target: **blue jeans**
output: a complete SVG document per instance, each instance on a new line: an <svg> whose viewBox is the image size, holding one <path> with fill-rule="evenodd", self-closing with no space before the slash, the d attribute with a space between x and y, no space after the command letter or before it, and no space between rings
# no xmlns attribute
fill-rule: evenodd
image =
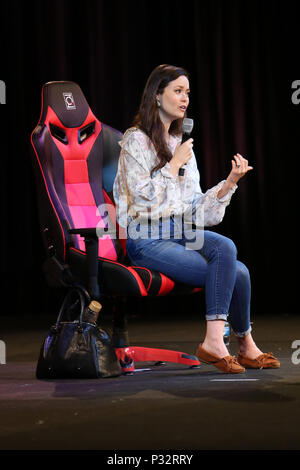
<svg viewBox="0 0 300 470"><path fill-rule="evenodd" d="M234 332L240 338L251 332L250 315L251 282L248 269L244 264L237 260L237 250L232 240L215 232L204 230L202 236L204 235L202 248L195 250L186 248L187 240L184 233L179 239L171 236L167 239L163 238L127 238L127 252L132 264L141 266L161 272L174 280L194 286L205 288L206 311L206 320L213 320L220 319L229 321Z"/></svg>

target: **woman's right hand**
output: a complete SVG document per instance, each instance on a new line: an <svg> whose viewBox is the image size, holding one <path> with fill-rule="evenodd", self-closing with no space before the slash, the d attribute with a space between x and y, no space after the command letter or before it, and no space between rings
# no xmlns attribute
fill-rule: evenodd
<svg viewBox="0 0 300 470"><path fill-rule="evenodd" d="M181 167L189 161L192 156L193 143L193 139L191 138L182 144L179 142L176 147L174 153L173 157L170 161L169 163L171 167L171 171L174 176L176 175Z"/></svg>

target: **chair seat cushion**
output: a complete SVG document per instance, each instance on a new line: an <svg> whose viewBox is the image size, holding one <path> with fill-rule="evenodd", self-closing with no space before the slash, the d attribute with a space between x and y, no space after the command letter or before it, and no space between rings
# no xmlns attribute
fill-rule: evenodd
<svg viewBox="0 0 300 470"><path fill-rule="evenodd" d="M102 295L147 296L153 297L171 294L187 294L200 291L203 287L195 287L174 281L163 274L144 267L127 265L111 260L99 257L99 284ZM68 252L68 262L73 273L81 283L86 283L87 276L86 271L86 255L84 251L71 247Z"/></svg>

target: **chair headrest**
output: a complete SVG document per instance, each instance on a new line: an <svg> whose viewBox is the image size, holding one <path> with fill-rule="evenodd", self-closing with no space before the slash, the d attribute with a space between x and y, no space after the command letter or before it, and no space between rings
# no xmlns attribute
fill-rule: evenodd
<svg viewBox="0 0 300 470"><path fill-rule="evenodd" d="M79 85L74 82L68 81L55 81L46 83L43 87L42 96L42 111L41 120L43 123L46 117L48 106L50 106L65 127L78 127L82 125L88 114L89 110L89 106L83 93Z"/></svg>

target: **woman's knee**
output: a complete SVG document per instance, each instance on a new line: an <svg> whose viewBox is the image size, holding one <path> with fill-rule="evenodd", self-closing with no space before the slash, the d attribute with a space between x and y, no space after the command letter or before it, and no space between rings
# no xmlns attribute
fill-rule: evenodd
<svg viewBox="0 0 300 470"><path fill-rule="evenodd" d="M210 235L209 239L212 243L211 247L212 249L212 254L217 253L215 254L220 254L235 260L237 256L237 249L235 243L229 238L219 234L214 234L213 238Z"/></svg>
<svg viewBox="0 0 300 470"><path fill-rule="evenodd" d="M230 238L224 237L224 251L225 249L227 253L231 253L229 254L234 258L238 257L237 256L237 248L235 244Z"/></svg>
<svg viewBox="0 0 300 470"><path fill-rule="evenodd" d="M250 283L250 274L248 269L246 265L243 263L239 261L237 261L236 278L236 282L241 283Z"/></svg>

